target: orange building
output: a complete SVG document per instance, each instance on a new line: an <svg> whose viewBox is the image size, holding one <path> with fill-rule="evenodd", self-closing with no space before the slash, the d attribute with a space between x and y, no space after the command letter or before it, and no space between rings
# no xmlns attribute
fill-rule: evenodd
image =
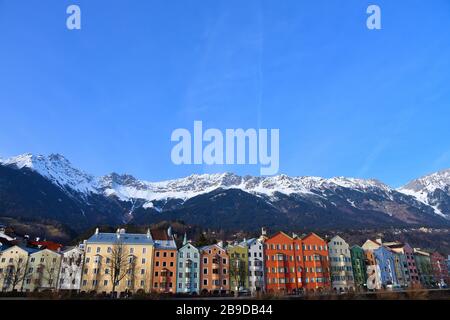
<svg viewBox="0 0 450 320"><path fill-rule="evenodd" d="M302 240L303 258L303 271L302 276L304 288L309 291L318 291L331 289L330 268L329 256L327 242L313 232L300 239Z"/></svg>
<svg viewBox="0 0 450 320"><path fill-rule="evenodd" d="M229 292L230 288L229 263L229 257L225 249L219 244L212 245L200 248L201 257L200 262L200 289L202 294L212 293L213 294L225 294Z"/></svg>
<svg viewBox="0 0 450 320"><path fill-rule="evenodd" d="M279 232L265 241L265 248L266 288L267 292L278 292L286 294L296 293L302 290L302 256L303 256L301 239L295 236L291 237L283 232Z"/></svg>
<svg viewBox="0 0 450 320"><path fill-rule="evenodd" d="M282 232L279 232L265 241L265 247L266 287L268 292L280 292L286 294L295 294L307 290L311 291L329 289L330 287L330 271L327 242L313 233L301 238L295 235L290 236Z"/></svg>
<svg viewBox="0 0 450 320"><path fill-rule="evenodd" d="M152 291L162 293L175 293L176 289L177 247L170 227L167 231L163 230L152 230L151 233L154 244Z"/></svg>

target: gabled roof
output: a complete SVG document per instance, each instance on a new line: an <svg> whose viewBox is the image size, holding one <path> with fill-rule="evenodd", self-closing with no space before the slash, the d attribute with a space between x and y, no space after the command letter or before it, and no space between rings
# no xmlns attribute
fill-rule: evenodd
<svg viewBox="0 0 450 320"><path fill-rule="evenodd" d="M321 239L319 240L325 241L324 239L315 233L313 232L311 232L306 235L300 238L302 239L300 240L304 240L311 237L315 237Z"/></svg>
<svg viewBox="0 0 450 320"><path fill-rule="evenodd" d="M258 242L259 239L255 238L251 238L241 242L240 244L248 246L248 247L252 245L257 242Z"/></svg>
<svg viewBox="0 0 450 320"><path fill-rule="evenodd" d="M292 240L295 239L284 232L283 231L279 231L277 232L268 238L268 240L269 240L279 235L281 235L290 239Z"/></svg>
<svg viewBox="0 0 450 320"><path fill-rule="evenodd" d="M375 249L381 246L382 245L378 242L374 240L368 239L362 246L362 248L366 250L369 249L368 246L375 246L377 247L372 249Z"/></svg>
<svg viewBox="0 0 450 320"><path fill-rule="evenodd" d="M193 244L188 242L188 243L185 244L181 246L178 250L181 250L188 246L190 246L196 250L199 251L199 248L198 248L194 245Z"/></svg>
<svg viewBox="0 0 450 320"><path fill-rule="evenodd" d="M210 245L204 246L199 248L199 250L205 251L210 249L214 247L215 247L220 250L226 251L225 248L222 247L217 244L212 244Z"/></svg>
<svg viewBox="0 0 450 320"><path fill-rule="evenodd" d="M60 255L60 253L46 248L44 249L39 249L34 252L30 253L30 255L33 255L39 253L46 252L46 251L50 253Z"/></svg>
<svg viewBox="0 0 450 320"><path fill-rule="evenodd" d="M344 239L340 236L339 235L335 235L335 236L331 238L328 242L335 241L342 241L346 243L347 243L345 239Z"/></svg>
<svg viewBox="0 0 450 320"><path fill-rule="evenodd" d="M2 248L2 250L3 252L9 250L14 250L14 248L17 248L24 251L28 254L32 254L37 252L41 250L40 249L34 248L25 247L25 246L14 245L6 248Z"/></svg>

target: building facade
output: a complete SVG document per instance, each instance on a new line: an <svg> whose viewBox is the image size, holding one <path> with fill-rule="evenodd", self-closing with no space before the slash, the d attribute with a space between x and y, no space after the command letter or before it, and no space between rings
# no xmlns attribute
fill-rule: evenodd
<svg viewBox="0 0 450 320"><path fill-rule="evenodd" d="M233 245L229 245L226 249L229 257L229 265L230 287L230 293L236 295L240 292L249 290L248 276L249 268L248 264L249 260L248 259L249 256L248 247L245 241L241 243L234 243Z"/></svg>
<svg viewBox="0 0 450 320"><path fill-rule="evenodd" d="M328 246L326 241L314 233L311 233L301 239L303 252L303 262L304 266L303 268L302 277L304 280L304 288L308 291L317 291L330 290L331 286L330 263L329 259Z"/></svg>
<svg viewBox="0 0 450 320"><path fill-rule="evenodd" d="M302 271L303 273L302 262L303 256L302 243L300 238L294 235L292 237L283 232L279 232L274 235L265 241L265 247L264 251L265 257L264 261L265 265L266 289L268 293L293 294L299 293L303 290L303 286Z"/></svg>
<svg viewBox="0 0 450 320"><path fill-rule="evenodd" d="M261 292L265 292L265 284L264 249L264 238L262 237L258 239L254 238L246 241L245 242L248 247L248 262L249 288L253 296Z"/></svg>
<svg viewBox="0 0 450 320"><path fill-rule="evenodd" d="M448 271L447 264L445 257L438 252L434 252L430 255L430 259L433 277L435 285L435 286L440 288L448 286L450 284Z"/></svg>
<svg viewBox="0 0 450 320"><path fill-rule="evenodd" d="M331 281L332 289L337 292L341 292L354 291L355 289L354 277L352 263L351 252L349 246L345 240L339 236L334 236L328 243L329 257L330 261L331 277Z"/></svg>
<svg viewBox="0 0 450 320"><path fill-rule="evenodd" d="M64 290L79 291L81 288L81 281L83 268L84 256L84 245L79 245L79 246L68 248L61 252L62 256L61 266L59 274L58 287L59 290Z"/></svg>
<svg viewBox="0 0 450 320"><path fill-rule="evenodd" d="M229 257L225 249L221 243L217 244L211 245L200 248L201 257L200 264L201 273L200 276L200 288L202 294L226 294L230 292L229 258Z"/></svg>
<svg viewBox="0 0 450 320"><path fill-rule="evenodd" d="M403 264L404 279L406 282L406 287L414 288L420 285L420 281L419 276L414 257L413 248L409 244L405 243L405 244L397 242L390 243L386 243L385 245L398 254L404 255L402 260Z"/></svg>
<svg viewBox="0 0 450 320"><path fill-rule="evenodd" d="M27 274L24 281L23 291L28 292L49 290L53 290L57 289L57 285L61 263L61 254L48 249L43 249L30 254L27 267Z"/></svg>
<svg viewBox="0 0 450 320"><path fill-rule="evenodd" d="M4 292L23 291L24 283L28 275L28 268L29 256L30 254L39 251L37 250L15 245L5 249L0 252L0 291Z"/></svg>
<svg viewBox="0 0 450 320"><path fill-rule="evenodd" d="M94 235L89 238L85 244L85 255L81 285L81 291L108 294L115 296L122 296L128 293L134 293L140 291L149 292L151 288L152 278L152 272L154 249L154 243L149 230L146 234L138 234L126 233L124 229L118 229L116 233L100 233L98 228Z"/></svg>
<svg viewBox="0 0 450 320"><path fill-rule="evenodd" d="M376 241L372 240L368 240L364 243L362 247L366 253L366 257L369 266L371 266L370 270L371 274L370 276L372 281L380 284L382 286L375 285L372 289L379 289L383 288L385 289L389 286L399 286L396 272L395 259L394 252L387 247L383 245L381 239L377 239Z"/></svg>
<svg viewBox="0 0 450 320"><path fill-rule="evenodd" d="M414 247L414 257L418 272L420 280L421 285L426 288L431 288L434 284L434 279L433 275L431 262L430 253Z"/></svg>
<svg viewBox="0 0 450 320"><path fill-rule="evenodd" d="M194 294L200 294L200 251L192 244L187 241L185 236L182 247L178 249L177 260L177 286L176 291L177 293Z"/></svg>
<svg viewBox="0 0 450 320"><path fill-rule="evenodd" d="M355 245L350 248L352 264L352 268L353 272L355 289L357 291L363 291L367 290L367 279L366 260L366 256L363 249L359 246Z"/></svg>
<svg viewBox="0 0 450 320"><path fill-rule="evenodd" d="M331 289L330 274L330 268L328 250L328 246L325 240L313 233L311 233L301 238L295 235L291 237L282 232L279 232L265 241L265 247L266 287L268 292L291 294L295 294L307 291L320 291Z"/></svg>
<svg viewBox="0 0 450 320"><path fill-rule="evenodd" d="M152 291L160 293L175 293L177 280L176 276L177 268L177 248L170 226L167 231L163 230L151 230L155 248L154 250L153 267L153 274Z"/></svg>

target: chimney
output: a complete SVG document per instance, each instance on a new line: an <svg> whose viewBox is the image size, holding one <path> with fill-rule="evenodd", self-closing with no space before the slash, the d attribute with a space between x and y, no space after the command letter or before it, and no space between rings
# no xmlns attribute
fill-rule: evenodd
<svg viewBox="0 0 450 320"><path fill-rule="evenodd" d="M167 230L167 233L169 237L172 237L172 228L170 225Z"/></svg>
<svg viewBox="0 0 450 320"><path fill-rule="evenodd" d="M126 232L127 231L123 228L120 229L120 234L125 234Z"/></svg>
<svg viewBox="0 0 450 320"><path fill-rule="evenodd" d="M222 240L221 240L216 244L220 247L221 247L222 249L224 244Z"/></svg>
<svg viewBox="0 0 450 320"><path fill-rule="evenodd" d="M96 228L95 231L95 235L98 235L99 233L99 228Z"/></svg>
<svg viewBox="0 0 450 320"><path fill-rule="evenodd" d="M148 239L152 238L151 237L150 229L148 227L147 231L147 235L146 233Z"/></svg>

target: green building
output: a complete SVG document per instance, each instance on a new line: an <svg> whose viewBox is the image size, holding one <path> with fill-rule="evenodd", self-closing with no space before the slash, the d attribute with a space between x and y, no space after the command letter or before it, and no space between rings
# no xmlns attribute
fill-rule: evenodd
<svg viewBox="0 0 450 320"><path fill-rule="evenodd" d="M414 248L414 258L418 272L420 281L423 287L432 287L434 283L434 281L431 262L430 255L429 253L416 248Z"/></svg>
<svg viewBox="0 0 450 320"><path fill-rule="evenodd" d="M248 263L248 248L245 244L241 243L241 244L236 243L228 246L227 250L229 257L230 262L229 266L230 286L230 291L236 295L240 292L247 291L249 290L248 273L249 268Z"/></svg>
<svg viewBox="0 0 450 320"><path fill-rule="evenodd" d="M364 250L359 246L355 245L350 248L352 266L353 270L355 287L356 291L365 291L367 286L367 279L366 262L366 258Z"/></svg>

